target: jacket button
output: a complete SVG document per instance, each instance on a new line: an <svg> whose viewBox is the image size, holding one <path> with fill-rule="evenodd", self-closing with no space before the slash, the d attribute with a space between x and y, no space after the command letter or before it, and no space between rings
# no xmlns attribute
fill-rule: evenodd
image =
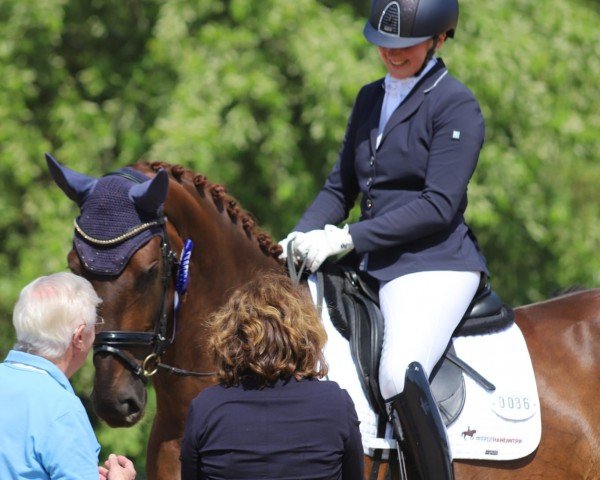
<svg viewBox="0 0 600 480"><path fill-rule="evenodd" d="M374 155L371 155L369 162L369 163L372 167L374 165L375 159Z"/></svg>
<svg viewBox="0 0 600 480"><path fill-rule="evenodd" d="M369 198L366 202L366 207L369 209L371 209L373 205L372 199L371 201Z"/></svg>
<svg viewBox="0 0 600 480"><path fill-rule="evenodd" d="M366 186L368 187L371 186L373 179L370 177L369 177L366 182Z"/></svg>

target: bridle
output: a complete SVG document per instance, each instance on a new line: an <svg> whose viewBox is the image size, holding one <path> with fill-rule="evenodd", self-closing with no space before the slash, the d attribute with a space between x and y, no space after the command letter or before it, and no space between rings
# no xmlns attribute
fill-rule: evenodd
<svg viewBox="0 0 600 480"><path fill-rule="evenodd" d="M161 357L175 340L177 332L177 309L174 305L172 330L168 336L167 295L170 281L180 269L181 265L174 251L170 247L166 230L167 219L162 215L156 224L162 225L161 244L160 248L163 267L161 280L162 288L159 313L154 324L153 332L117 331L104 331L97 334L94 343L94 356L102 353L106 353L116 356L131 372L145 383L162 368L173 375L188 376L212 376L215 372L196 372L167 365L161 362ZM123 349L140 348L151 348L152 352L140 363ZM137 227L137 234L151 226L151 224L144 228ZM93 239L86 235L86 240L93 243ZM80 232L79 228L76 224L76 229Z"/></svg>
<svg viewBox="0 0 600 480"><path fill-rule="evenodd" d="M180 261L170 246L166 228L167 219L161 208L158 213L158 219L152 222L145 223L134 227L127 232L112 239L96 239L85 233L75 220L75 229L88 243L105 246L115 245L139 234L148 229L157 225L161 226L161 240L162 276L161 280L162 288L159 313L154 324L153 332L121 331L104 331L97 334L93 345L94 357L99 354L106 353L116 356L131 372L145 383L162 368L173 375L210 377L216 372L196 372L167 365L161 362L161 357L174 342L177 334L177 313L179 305L177 299L174 303L172 332L168 335L167 297L170 280L175 277L176 287L176 297L182 296L187 288L187 271L191 249L189 239L185 244ZM151 353L147 355L141 363L130 354L122 350L130 348L152 348Z"/></svg>
<svg viewBox="0 0 600 480"><path fill-rule="evenodd" d="M175 254L170 247L164 229L166 218L163 216L156 222L163 225L163 232L160 246L163 267L161 283L162 289L159 314L154 324L154 332L106 331L97 333L94 344L94 356L104 352L117 356L134 374L145 381L156 372L158 362L168 347L173 343L176 333L174 325L170 338L167 334L167 318L166 299L169 281L173 271L177 264L177 260ZM152 352L140 364L130 355L126 353L121 349L138 347L151 348ZM136 234L150 227L149 223L146 228L138 227ZM93 238L86 236L85 238L88 242L95 243ZM81 234L81 230L75 222L75 229Z"/></svg>

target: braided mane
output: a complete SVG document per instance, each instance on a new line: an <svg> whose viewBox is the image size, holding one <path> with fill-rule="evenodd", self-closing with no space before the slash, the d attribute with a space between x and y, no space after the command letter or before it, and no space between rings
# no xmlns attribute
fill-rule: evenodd
<svg viewBox="0 0 600 480"><path fill-rule="evenodd" d="M216 208L220 209L224 208L232 222L236 223L240 223L244 231L249 238L255 237L260 248L263 253L276 259L282 254L282 248L278 243L273 240L271 236L259 227L253 215L242 207L234 197L228 194L224 186L216 183L211 183L205 175L195 173L188 169L180 165L171 165L167 163L158 161L150 162L138 162L138 165L144 165L148 167L156 173L158 170L163 169L169 173L172 178L183 185L185 179L193 186L200 195L208 193L211 197Z"/></svg>

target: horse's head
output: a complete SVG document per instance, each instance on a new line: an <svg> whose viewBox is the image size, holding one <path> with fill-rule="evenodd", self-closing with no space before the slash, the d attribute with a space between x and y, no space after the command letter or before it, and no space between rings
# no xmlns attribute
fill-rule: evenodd
<svg viewBox="0 0 600 480"><path fill-rule="evenodd" d="M176 258L169 244L163 211L169 181L166 172L160 170L152 179L129 167L99 179L88 177L63 167L48 154L48 166L56 183L80 208L80 214L75 221L75 233L72 249L68 255L69 267L73 272L89 279L103 301L102 314L106 322L104 331L97 335L94 347L94 363L96 372L92 397L95 412L111 426L131 426L142 417L146 402L146 378L152 375L169 342L167 303L172 301L171 285Z"/></svg>
<svg viewBox="0 0 600 480"><path fill-rule="evenodd" d="M159 409L179 412L177 429L181 426L190 400L203 388L212 383L211 360L206 348L208 334L203 319L226 301L232 290L265 269L283 269L277 258L282 250L268 235L258 229L251 215L242 209L223 187L180 166L140 163L97 179L80 174L62 166L48 154L48 165L55 182L81 209L75 223L74 245L67 258L72 271L89 279L103 301L102 314L106 323L104 331L97 335L94 350L95 374L93 400L95 412L111 426L131 426L140 419L145 407L147 378L153 375ZM188 274L191 278L189 295L185 296ZM195 242L197 247L190 261L191 249Z"/></svg>

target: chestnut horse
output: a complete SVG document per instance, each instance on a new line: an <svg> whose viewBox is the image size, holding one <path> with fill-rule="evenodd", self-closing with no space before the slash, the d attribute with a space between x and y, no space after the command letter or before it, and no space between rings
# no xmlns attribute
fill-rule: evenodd
<svg viewBox="0 0 600 480"><path fill-rule="evenodd" d="M178 165L140 163L98 180L60 166L51 156L47 156L49 168L56 182L82 210L75 224L74 246L68 256L70 270L89 279L103 300L102 313L107 325L104 332L99 334L95 343L93 405L98 416L114 427L128 427L140 420L146 406L146 383L151 375L157 398L157 408L147 448L147 474L149 479L179 479L179 446L189 403L203 389L213 383L211 362L206 352L207 330L203 319L226 301L232 290L263 271L284 269L277 259L281 249L220 186ZM542 439L538 449L529 457L513 462L454 462L456 479L490 480L543 478L547 480L600 478L600 374L600 288L576 293L516 309L516 321L525 336L533 361L542 408ZM121 188L124 181L135 185L120 202L115 199L123 192L110 192L110 181ZM115 232L131 214L140 216L137 225ZM370 478L371 458L366 457L366 478ZM194 243L193 250L183 249L187 239ZM386 472L383 468L377 478L384 478Z"/></svg>

